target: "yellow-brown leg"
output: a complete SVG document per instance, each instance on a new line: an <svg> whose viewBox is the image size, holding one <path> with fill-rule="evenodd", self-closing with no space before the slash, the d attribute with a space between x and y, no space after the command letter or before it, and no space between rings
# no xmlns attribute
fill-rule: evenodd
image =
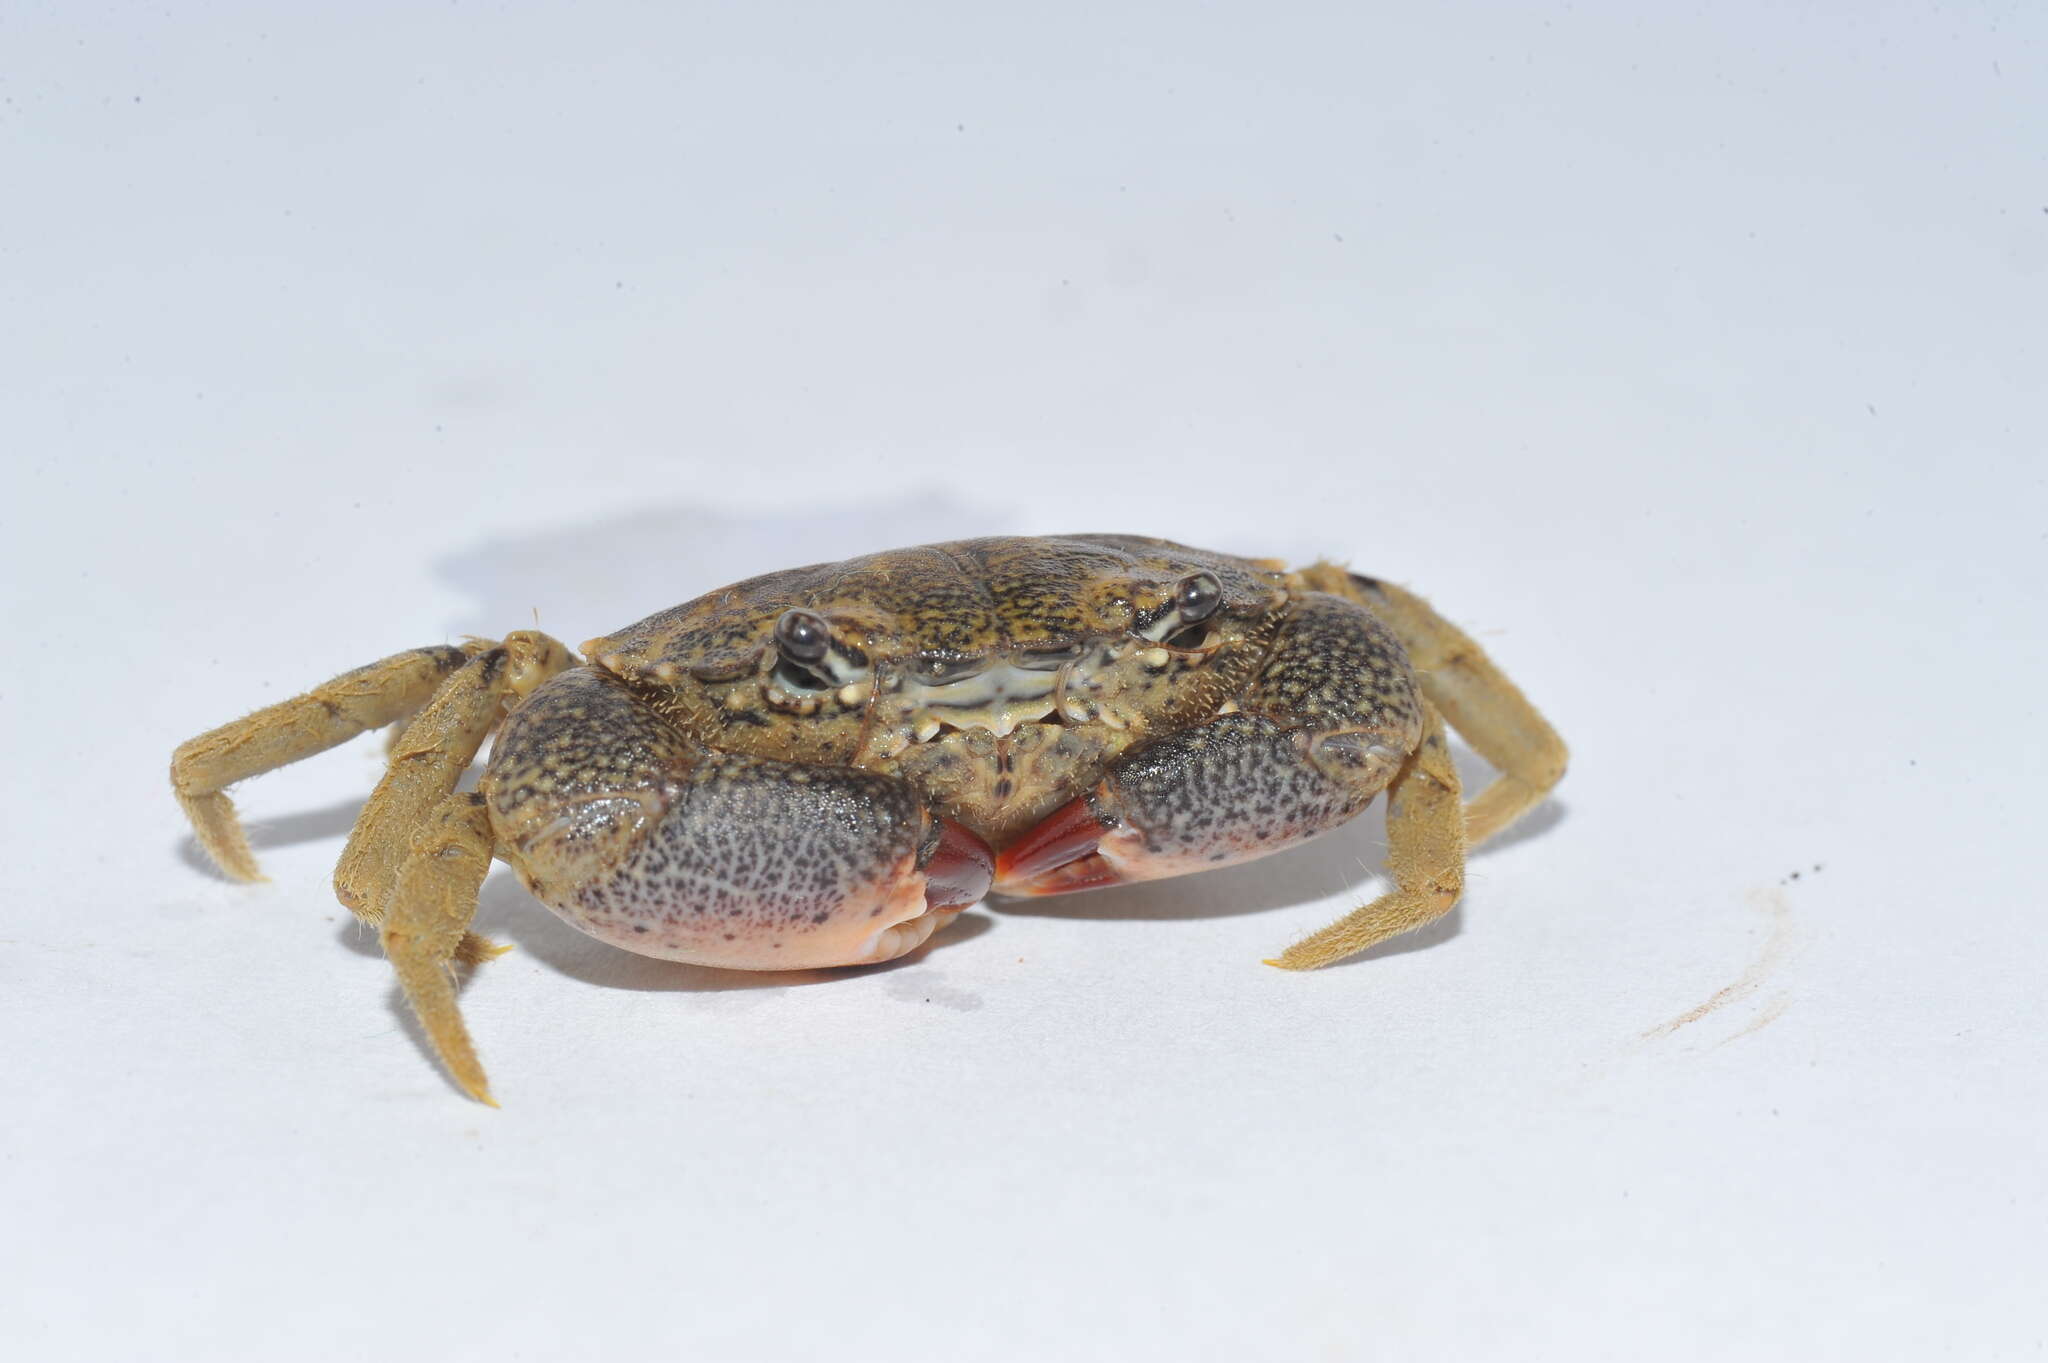
<svg viewBox="0 0 2048 1363"><path fill-rule="evenodd" d="M174 753L170 772L174 791L206 853L227 876L244 882L264 879L225 789L234 783L321 752L366 731L390 724L416 711L447 676L476 654L494 646L485 640L459 647L443 646L409 650L346 673L304 693L184 742Z"/></svg>
<svg viewBox="0 0 2048 1363"><path fill-rule="evenodd" d="M1563 741L1517 687L1491 661L1477 643L1414 594L1397 586L1352 575L1327 565L1319 565L1306 574L1320 589L1335 591L1361 601L1383 619L1401 639L1426 696L1473 749L1501 774L1466 807L1467 845L1475 846L1502 830L1538 804L1563 775L1568 755Z"/></svg>
<svg viewBox="0 0 2048 1363"><path fill-rule="evenodd" d="M435 807L449 796L504 712L508 699L525 695L575 660L572 652L557 641L537 632L521 631L507 636L504 644L478 654L447 679L415 717L392 750L389 767L356 821L333 880L338 899L367 923L382 925L387 903L416 833L429 819Z"/></svg>
<svg viewBox="0 0 2048 1363"><path fill-rule="evenodd" d="M458 1006L453 963L463 955L463 943L481 941L467 931L476 911L479 890L492 861L493 839L483 796L470 793L448 794L413 836L393 886L380 938L405 994L443 1065L462 1088L479 1101L496 1107Z"/></svg>
<svg viewBox="0 0 2048 1363"><path fill-rule="evenodd" d="M1425 706L1425 729L1420 743L1388 786L1389 865L1397 888L1290 947L1267 964L1298 970L1313 969L1335 962L1442 916L1456 903L1462 891L1466 837L1459 778L1450 756L1439 714Z"/></svg>

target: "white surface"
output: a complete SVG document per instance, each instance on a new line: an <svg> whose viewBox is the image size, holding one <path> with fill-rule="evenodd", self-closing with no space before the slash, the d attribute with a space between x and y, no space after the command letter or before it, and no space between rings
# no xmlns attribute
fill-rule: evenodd
<svg viewBox="0 0 2048 1363"><path fill-rule="evenodd" d="M0 436L4 449L6 856L15 887L1 935L0 1342L17 1358L503 1359L2012 1358L2043 1351L2043 631L2046 24L2037 6L1709 7L1615 5L1292 9L859 7L776 16L617 5L563 9L14 7L0 17ZM368 741L242 788L272 884L229 887L198 863L163 780L176 741L374 655L538 620L574 642L754 571L936 537L1071 529L1139 530L1251 553L1336 556L1415 585L1481 636L1574 746L1561 797L1476 864L1450 925L1309 978L1258 961L1378 886L1380 813L1292 856L1185 882L977 913L908 964L804 984L644 962L583 940L498 874L481 925L518 945L464 996L504 1111L460 1100L402 1022L387 970L325 883L378 754Z"/></svg>

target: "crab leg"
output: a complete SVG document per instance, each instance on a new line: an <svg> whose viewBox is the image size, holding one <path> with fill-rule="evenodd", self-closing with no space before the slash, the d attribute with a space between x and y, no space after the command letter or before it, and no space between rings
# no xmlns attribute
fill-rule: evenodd
<svg viewBox="0 0 2048 1363"><path fill-rule="evenodd" d="M1569 753L1559 736L1513 682L1500 672L1478 644L1413 593L1397 586L1322 566L1310 572L1343 578L1332 586L1361 601L1392 626L1403 642L1425 695L1475 751L1501 773L1465 808L1468 845L1476 845L1499 832L1533 808L1563 776Z"/></svg>
<svg viewBox="0 0 2048 1363"><path fill-rule="evenodd" d="M201 846L223 873L236 880L255 881L263 877L226 791L231 784L329 749L363 732L393 723L416 711L447 676L476 655L497 645L478 639L460 647L440 646L410 650L347 672L307 692L210 731L180 745L173 756L170 778Z"/></svg>
<svg viewBox="0 0 2048 1363"><path fill-rule="evenodd" d="M382 923L386 901L408 851L411 839L473 761L486 736L503 716L507 700L529 694L541 683L575 661L573 653L562 643L536 631L519 631L462 665L432 696L393 746L387 770L357 819L334 876L336 897L367 923Z"/></svg>
<svg viewBox="0 0 2048 1363"><path fill-rule="evenodd" d="M466 1093L495 1106L457 1006L452 962L475 964L500 950L468 931L493 851L493 835L483 797L454 791L456 784L511 699L525 696L574 661L567 647L540 632L519 631L465 663L433 694L393 747L389 769L356 822L335 877L337 897L365 922L376 924L405 996L419 1018L437 1055Z"/></svg>
<svg viewBox="0 0 2048 1363"><path fill-rule="evenodd" d="M379 936L406 998L417 1015L437 1056L463 1089L479 1101L496 1107L457 1004L456 981L451 967L466 943L482 942L467 933L492 856L492 834L482 796L460 792L444 798L428 823L415 834L393 888L389 913Z"/></svg>
<svg viewBox="0 0 2048 1363"><path fill-rule="evenodd" d="M1424 740L1390 784L1388 812L1389 863L1397 888L1294 944L1266 964L1297 970L1314 969L1344 958L1438 918L1453 907L1462 893L1466 842L1459 779L1446 744L1441 720L1432 708L1427 710Z"/></svg>

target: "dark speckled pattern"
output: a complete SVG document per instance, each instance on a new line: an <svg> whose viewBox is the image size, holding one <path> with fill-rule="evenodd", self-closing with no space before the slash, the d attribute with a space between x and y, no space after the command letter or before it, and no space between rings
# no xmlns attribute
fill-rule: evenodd
<svg viewBox="0 0 2048 1363"><path fill-rule="evenodd" d="M816 611L847 632L879 663L901 662L922 651L976 655L1014 646L1122 636L1132 624L1133 612L1157 610L1180 579L1197 570L1211 571L1224 587L1223 615L1265 612L1277 601L1280 574L1256 562L1143 537L1093 535L1037 538L997 537L918 547L761 575L672 608L584 646L593 658L617 657L626 676L646 676L663 663L697 674L727 675L748 670L770 640L774 621L791 606Z"/></svg>
<svg viewBox="0 0 2048 1363"><path fill-rule="evenodd" d="M1299 737L1267 717L1242 714L1223 717L1199 729L1161 739L1126 758L1109 778L1121 822L1143 835L1147 853L1170 860L1176 869L1195 869L1182 862L1220 865L1261 855L1343 822L1361 810L1375 792L1332 779L1306 758Z"/></svg>
<svg viewBox="0 0 2048 1363"><path fill-rule="evenodd" d="M1234 643L1197 669L1179 663L1148 673L1133 660L1108 687L1118 723L1082 737L1082 746L1110 757L1138 738L1200 721L1249 682L1288 598L1287 578L1275 565L1140 537L1096 535L1040 538L997 537L916 547L764 575L687 602L583 646L594 664L635 682L658 709L707 747L769 758L890 771L903 746L869 709L870 689L887 694L924 658L987 660L1070 646L1091 656L1134 645L1131 634L1168 605L1175 585L1198 570L1217 578L1223 601L1208 623ZM803 713L791 713L766 698L777 659L771 644L776 620L791 607L822 615L841 649L858 652L872 672L847 693L821 691ZM1099 768L1070 788L997 808L991 792L1003 775L986 764L960 790L973 795L940 811L994 840L1009 835L1035 804L1048 808L1093 783ZM904 756L901 774L917 782L920 757Z"/></svg>
<svg viewBox="0 0 2048 1363"><path fill-rule="evenodd" d="M739 941L795 964L839 963L816 960L815 938L855 943L897 920L881 921L889 905L884 893L912 871L925 824L921 804L905 782L843 767L804 768L748 756L711 754L669 790L669 805L617 875L583 887L574 904L588 930L615 940L638 933L663 954L683 959L712 959ZM912 912L924 912L921 889Z"/></svg>
<svg viewBox="0 0 2048 1363"><path fill-rule="evenodd" d="M1422 715L1418 689L1401 644L1379 620L1352 602L1320 593L1306 593L1296 602L1262 673L1240 700L1242 712L1154 741L1112 766L1105 794L1094 801L1098 815L1117 819L1142 837L1144 864L1130 863L1128 873L1170 874L1259 856L1339 825L1366 808L1421 738Z"/></svg>
<svg viewBox="0 0 2048 1363"><path fill-rule="evenodd" d="M657 793L672 773L685 770L699 758L699 747L640 703L625 684L588 668L567 671L545 684L508 717L498 737L483 785L501 828L531 828L555 818L565 806L594 797L645 797Z"/></svg>
<svg viewBox="0 0 2048 1363"><path fill-rule="evenodd" d="M1406 753L1419 740L1422 728L1419 690L1403 646L1393 632L1373 614L1357 604L1323 593L1304 593L1295 603L1283 632L1260 675L1239 701L1243 711L1270 715L1286 723L1323 730L1356 729L1387 735L1382 741Z"/></svg>
<svg viewBox="0 0 2048 1363"><path fill-rule="evenodd" d="M860 958L860 945L884 927L923 910L921 880L912 883L927 824L921 800L905 781L843 767L808 767L706 750L677 731L616 678L578 668L549 681L509 718L482 783L500 842L517 849L519 866L534 893L583 930L643 954L757 968L833 964Z"/></svg>

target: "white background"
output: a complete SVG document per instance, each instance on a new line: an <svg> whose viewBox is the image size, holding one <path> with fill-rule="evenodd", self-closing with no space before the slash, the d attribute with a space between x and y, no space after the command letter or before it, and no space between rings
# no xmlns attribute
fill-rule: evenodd
<svg viewBox="0 0 2048 1363"><path fill-rule="evenodd" d="M2044 1344L2043 582L2048 580L2048 19L2026 4L1666 5L1547 6L40 6L0 8L0 432L6 907L0 930L0 1337L21 1358L715 1359L2034 1358ZM187 840L163 776L175 742L376 655L534 622L574 643L749 573L933 538L1082 529L1145 532L1257 555L1333 556L1413 585L1478 634L1570 739L1575 763L1557 798L1474 863L1467 902L1445 925L1307 978L1258 961L1381 887L1379 811L1293 855L1188 881L980 911L897 967L793 979L727 975L624 956L566 929L501 872L485 887L480 925L518 946L464 995L504 1110L464 1102L421 1050L374 944L331 899L326 878L380 751L368 740L242 788L270 885L224 884Z"/></svg>

